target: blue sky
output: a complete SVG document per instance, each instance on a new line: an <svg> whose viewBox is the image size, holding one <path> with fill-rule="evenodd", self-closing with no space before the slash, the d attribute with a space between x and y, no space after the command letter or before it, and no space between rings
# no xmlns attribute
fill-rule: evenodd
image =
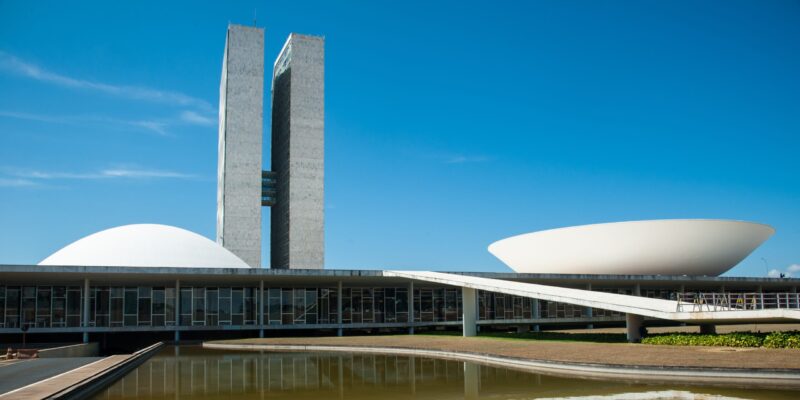
<svg viewBox="0 0 800 400"><path fill-rule="evenodd" d="M764 276L768 269L800 271L800 233L800 3L793 1L730 1L372 2L35 2L0 0L0 263L36 263L64 245L99 230L129 223L164 223L215 237L218 89L227 22L253 24L254 9L258 25L266 28L266 63L270 66L290 31L326 36L326 267L509 271L485 249L490 242L515 234L570 225L654 218L724 218L763 222L776 227L777 234L727 275ZM265 103L265 128L269 126L269 99Z"/></svg>

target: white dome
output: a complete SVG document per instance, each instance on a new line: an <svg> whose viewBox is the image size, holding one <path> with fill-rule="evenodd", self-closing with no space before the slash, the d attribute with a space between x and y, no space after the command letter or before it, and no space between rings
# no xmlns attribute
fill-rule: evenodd
<svg viewBox="0 0 800 400"><path fill-rule="evenodd" d="M732 268L775 233L771 226L749 222L722 220L649 220L586 225L541 231L510 237L491 244L488 250L518 273L603 274L701 275L717 276Z"/></svg>
<svg viewBox="0 0 800 400"><path fill-rule="evenodd" d="M200 235L177 227L155 224L134 224L107 229L82 238L54 253L38 264L40 265L79 266L159 267L205 267L228 268L249 268L247 264L233 253L214 242Z"/></svg>

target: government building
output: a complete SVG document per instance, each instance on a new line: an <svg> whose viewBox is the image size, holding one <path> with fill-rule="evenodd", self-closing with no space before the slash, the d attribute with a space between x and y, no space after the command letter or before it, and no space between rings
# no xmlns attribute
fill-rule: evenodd
<svg viewBox="0 0 800 400"><path fill-rule="evenodd" d="M775 233L771 227L757 223L723 220L665 220L620 222L554 229L509 237L488 245L488 250L515 271L506 273L475 272L463 273L324 269L324 37L291 34L274 62L271 80L271 167L262 168L264 89L264 29L229 25L223 58L220 91L217 232L215 241L177 227L154 224L132 224L108 229L75 241L35 265L4 265L0 259L0 335L13 342L25 327L27 334L64 342L76 340L105 342L111 338L192 340L228 336L327 335L458 330L469 336L480 330L509 330L524 331L571 327L629 326L629 332L643 325L695 323L708 330L716 324L749 321L790 322L799 318L798 279L721 277ZM261 261L261 215L264 206L271 212L269 269Z"/></svg>

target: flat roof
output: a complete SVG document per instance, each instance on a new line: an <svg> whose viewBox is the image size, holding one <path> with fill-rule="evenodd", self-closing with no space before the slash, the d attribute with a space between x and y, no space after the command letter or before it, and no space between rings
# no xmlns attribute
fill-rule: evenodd
<svg viewBox="0 0 800 400"><path fill-rule="evenodd" d="M263 280L266 286L283 285L335 285L340 281L350 285L362 285L377 284L384 285L408 283L409 279L383 276L383 270L347 269L284 269L248 268L123 267L15 265L0 264L0 276L5 284L78 284L87 279L101 285L163 284L177 280L187 284L208 284L253 285ZM615 286L639 284L643 287L667 285L672 286L682 285L693 287L708 285L736 287L784 287L800 286L800 278L728 277L657 275L602 275L580 274L541 274L502 272L462 272L440 271L449 273L488 278L571 286L584 286L588 284ZM419 284L428 286L432 284Z"/></svg>

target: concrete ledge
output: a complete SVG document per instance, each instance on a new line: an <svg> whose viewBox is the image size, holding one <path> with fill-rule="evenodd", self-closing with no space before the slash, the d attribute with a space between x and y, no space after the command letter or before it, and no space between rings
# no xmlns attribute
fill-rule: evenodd
<svg viewBox="0 0 800 400"><path fill-rule="evenodd" d="M203 343L203 348L227 350L270 351L369 353L376 354L407 355L473 362L494 367L507 368L543 374L601 380L620 380L632 382L659 383L679 383L748 388L791 389L800 389L800 371L789 369L710 368L688 367L683 368L646 366L625 366L606 364L575 363L528 359L478 353L392 347L321 345L291 345Z"/></svg>
<svg viewBox="0 0 800 400"><path fill-rule="evenodd" d="M88 398L97 392L120 378L145 361L164 345L162 341L129 355L113 355L92 363L15 390L0 395L1 400L53 399L81 399Z"/></svg>
<svg viewBox="0 0 800 400"><path fill-rule="evenodd" d="M95 342L91 343L85 343L52 348L44 349L39 351L39 358L54 358L77 357L95 357L99 355L99 347L98 343Z"/></svg>

